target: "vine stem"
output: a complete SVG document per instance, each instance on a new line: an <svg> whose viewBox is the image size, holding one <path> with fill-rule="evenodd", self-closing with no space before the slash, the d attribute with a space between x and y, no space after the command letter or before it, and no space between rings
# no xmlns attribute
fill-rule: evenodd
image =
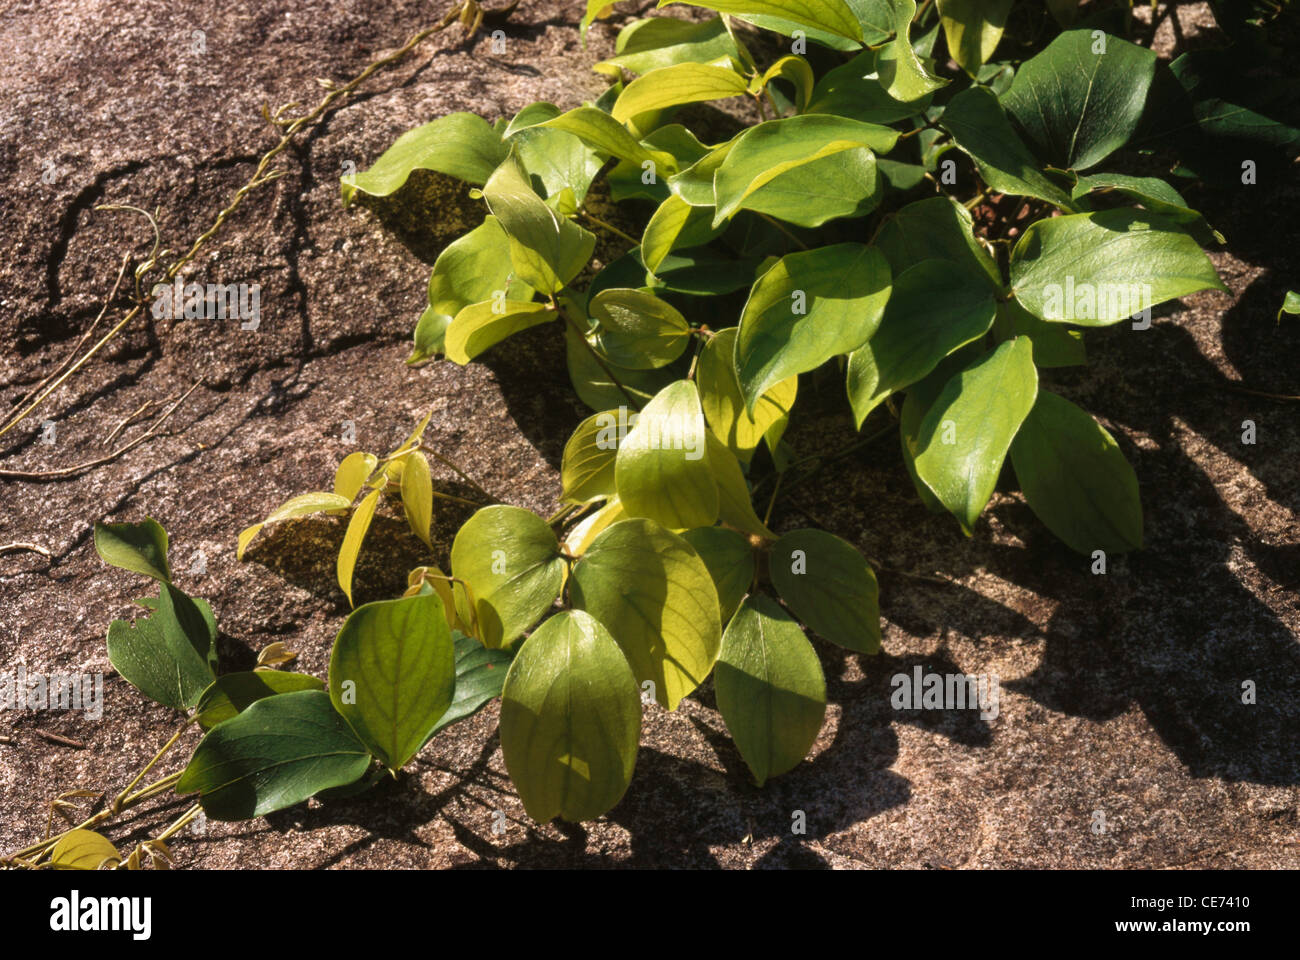
<svg viewBox="0 0 1300 960"><path fill-rule="evenodd" d="M239 207L247 195L259 187L278 178L282 172L267 172L270 165L290 144L301 130L317 122L337 99L349 95L375 72L400 60L424 40L455 22L474 0L457 4L435 25L417 33L393 54L371 63L344 86L329 85L329 92L311 112L285 124L271 117L264 107L264 116L285 130L278 143L262 156L253 175L236 193L229 204L219 212L210 228L193 241L188 251L169 266L163 275L162 282L170 282L220 230L226 221ZM140 301L85 354L47 386L23 409L12 416L0 429L0 438L8 432L43 403L52 393L77 372L126 326L142 312L144 304Z"/></svg>
<svg viewBox="0 0 1300 960"><path fill-rule="evenodd" d="M775 227L802 250L808 250L809 248L791 232L778 221L767 214L759 213L760 217Z"/></svg>
<svg viewBox="0 0 1300 960"><path fill-rule="evenodd" d="M195 720L197 718L191 718L177 730L175 734L161 747L150 761L143 767L132 781L114 798L109 807L110 812L114 814L122 810L122 805L139 783L180 738Z"/></svg>
<svg viewBox="0 0 1300 960"><path fill-rule="evenodd" d="M603 371L624 395L632 409L640 410L640 406L630 392L621 382L606 362L592 346L575 320L563 308L556 306L552 300L553 305L573 331L580 341Z"/></svg>
<svg viewBox="0 0 1300 960"><path fill-rule="evenodd" d="M636 246L641 245L639 240L584 209L579 211L580 215L599 227L615 235Z"/></svg>

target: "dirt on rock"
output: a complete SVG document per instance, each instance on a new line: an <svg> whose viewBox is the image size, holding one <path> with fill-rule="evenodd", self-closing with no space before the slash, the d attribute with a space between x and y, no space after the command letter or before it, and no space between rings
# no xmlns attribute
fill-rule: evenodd
<svg viewBox="0 0 1300 960"><path fill-rule="evenodd" d="M1137 468L1146 516L1146 548L1096 573L1041 527L1014 488L998 492L972 538L919 504L892 439L840 459L777 504L776 530L819 524L855 542L880 568L885 652L866 658L817 642L829 684L828 720L807 762L761 789L754 787L705 686L673 713L648 707L634 782L611 814L584 825L532 823L509 784L496 736L496 704L434 740L401 777L356 800L310 803L250 823L210 823L173 844L178 867L1300 867L1300 601L1300 423L1294 402L1246 392L1296 395L1300 324L1274 316L1294 275L1295 179L1189 195L1229 242L1213 259L1229 289L1161 307L1148 331L1119 326L1088 334L1089 366L1051 372L1045 383L1099 416ZM321 676L348 605L333 578L341 521L309 518L267 530L239 563L235 535L294 494L327 487L343 454L391 449L430 408L429 440L495 497L548 515L558 507L560 452L584 411L567 382L558 330L535 328L470 365L404 366L433 255L481 208L431 177L418 177L403 196L425 229L409 229L380 207L341 208L337 178L349 161L363 170L405 129L465 109L495 120L539 99L571 108L603 89L590 64L610 51L619 19L594 27L584 50L576 26L583 3L524 2L504 27L506 53L453 27L373 79L280 157L281 178L253 193L186 274L195 281L260 284L262 323L142 318L0 444L0 471L45 471L96 459L148 428L143 422L109 434L147 402L146 418L203 379L158 435L110 463L63 479L3 479L0 543L27 542L51 551L0 553L0 671L105 674L103 718L72 712L0 711L0 854L40 838L51 799L76 788L117 792L179 725L180 715L150 703L111 671L104 645L109 620L131 616L141 579L101 564L90 541L94 521L157 518L169 531L178 585L213 604L225 669L251 669L259 650L277 640L300 654L294 668ZM0 108L0 169L10 189L0 216L1 395L7 411L65 358L95 318L127 252L145 256L153 236L143 216L95 207L122 203L157 211L163 246L176 253L206 228L277 138L260 110L320 99L318 78L347 79L441 15L442 5L271 0L223 3L43 0L9 3L1 15ZM891 676L924 671L998 676L999 715L893 710ZM357 602L393 596L427 553L396 514L377 520L357 573ZM809 377L789 439L802 456L841 448L855 437L836 382ZM187 806L175 798L135 810L107 832L122 845L153 835ZM443 563L461 514L449 508L436 521L435 561ZM199 737L191 730L157 772L177 770ZM465 485L443 468L437 482L455 494Z"/></svg>

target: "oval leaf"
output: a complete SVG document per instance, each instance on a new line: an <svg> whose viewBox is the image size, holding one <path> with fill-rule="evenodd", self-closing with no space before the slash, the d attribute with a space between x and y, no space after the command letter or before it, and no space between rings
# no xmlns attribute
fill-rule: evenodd
<svg viewBox="0 0 1300 960"><path fill-rule="evenodd" d="M543 824L558 815L572 822L596 818L617 804L626 790L634 768L641 721L641 707L635 678L618 646L600 623L582 611L564 611L550 619L526 640L509 669L502 693L500 736L504 762L530 817Z"/></svg>
<svg viewBox="0 0 1300 960"><path fill-rule="evenodd" d="M822 637L850 650L874 654L880 650L881 636L877 581L871 567L854 547L840 538L820 530L804 529L785 534L772 547L770 558L770 577L781 598L800 620Z"/></svg>
<svg viewBox="0 0 1300 960"><path fill-rule="evenodd" d="M770 448L775 448L782 436L797 395L798 376L791 376L773 385L758 398L752 416L747 410L735 363L735 345L738 328L732 327L719 331L710 338L700 352L696 377L701 397L701 404L710 429L742 462L749 463L760 441L766 437Z"/></svg>
<svg viewBox="0 0 1300 960"><path fill-rule="evenodd" d="M797 624L773 601L759 594L746 598L724 634L714 680L719 712L760 787L771 777L789 771L803 760L823 725L826 701L825 681L817 654Z"/></svg>
<svg viewBox="0 0 1300 960"><path fill-rule="evenodd" d="M1136 475L1112 436L1086 412L1057 394L1040 390L1034 407L1022 425L1011 448L1012 463L1028 505L1048 529L1072 549L1088 556L1094 551L1125 552L1142 547L1142 511Z"/></svg>
<svg viewBox="0 0 1300 960"><path fill-rule="evenodd" d="M891 295L890 267L879 249L855 243L846 243L786 255L755 282L742 313L735 344L734 363L749 414L755 411L760 396L787 378L814 369L834 356L848 353L863 345L877 329Z"/></svg>
<svg viewBox="0 0 1300 960"><path fill-rule="evenodd" d="M349 496L337 491L333 493L313 492L293 497L278 508L263 521L246 528L239 534L237 544L237 559L241 560L248 546L265 525L286 519L323 512L345 511L349 508L356 492ZM350 482L350 478L344 477L345 482Z"/></svg>
<svg viewBox="0 0 1300 960"><path fill-rule="evenodd" d="M615 473L618 496L629 516L649 518L671 530L712 525L718 516L719 501L717 485L710 469L706 440L707 434L696 386L692 381L679 380L665 388L637 415L635 425L620 445L616 458Z"/></svg>
<svg viewBox="0 0 1300 960"><path fill-rule="evenodd" d="M343 205L349 205L358 191L374 196L387 196L397 191L406 181L413 170L422 169L435 171L478 185L483 184L506 156L506 149L499 134L481 117L465 111L446 115L405 133L366 171L341 178Z"/></svg>
<svg viewBox="0 0 1300 960"><path fill-rule="evenodd" d="M115 866L121 862L121 856L111 842L101 835L88 829L76 829L65 835L56 843L51 853L49 863L52 868L58 870L96 870L106 863Z"/></svg>
<svg viewBox="0 0 1300 960"><path fill-rule="evenodd" d="M754 551L746 537L736 531L721 527L703 527L683 532L682 536L701 557L713 581L719 597L721 622L729 622L750 589L755 573Z"/></svg>
<svg viewBox="0 0 1300 960"><path fill-rule="evenodd" d="M406 456L401 481L401 498L406 518L412 531L431 549L430 529L433 513L433 489L430 468L426 457L421 452L417 451Z"/></svg>
<svg viewBox="0 0 1300 960"><path fill-rule="evenodd" d="M860 428L869 413L891 393L921 379L948 353L988 332L997 312L992 289L979 273L946 260L925 260L895 277L891 295L878 329L864 345L850 355L847 374L847 389L857 424Z"/></svg>
<svg viewBox="0 0 1300 960"><path fill-rule="evenodd" d="M354 610L335 639L329 669L331 703L375 757L396 772L420 749L452 702L456 677L454 647L441 599L432 591L414 596L366 604Z"/></svg>
<svg viewBox="0 0 1300 960"><path fill-rule="evenodd" d="M1031 342L1023 336L1004 343L950 378L921 421L915 445L914 465L918 475L959 522L965 534L971 535L975 522L993 492L1011 443L1037 397L1038 381Z"/></svg>
<svg viewBox="0 0 1300 960"><path fill-rule="evenodd" d="M561 464L562 498L567 503L583 504L615 496L615 460L619 442L620 411L610 409L587 418L580 423L565 445ZM623 426L626 427L626 408L623 408Z"/></svg>
<svg viewBox="0 0 1300 960"><path fill-rule="evenodd" d="M111 565L148 576L165 583L170 582L171 576L167 557L169 546L167 534L161 525L150 517L139 523L96 523L94 529L94 545L102 560Z"/></svg>
<svg viewBox="0 0 1300 960"><path fill-rule="evenodd" d="M320 679L306 674L273 670L255 670L228 674L219 677L205 691L195 707L195 718L202 728L207 730L237 715L254 702L277 694L305 690L324 690L324 684Z"/></svg>
<svg viewBox="0 0 1300 960"><path fill-rule="evenodd" d="M1101 326L1117 323L1158 304L1205 289L1227 290L1209 259L1193 239L1164 217L1144 211L1125 208L1039 220L1026 231L1012 252L1011 279L1016 298L1032 315L1047 321L1075 323L1084 326Z"/></svg>
<svg viewBox="0 0 1300 960"><path fill-rule="evenodd" d="M574 568L571 592L574 606L588 612L607 627L631 665L638 683L652 681L657 702L671 710L704 680L717 657L721 634L717 593L708 569L687 541L646 519L630 519L615 523L598 536Z"/></svg>
<svg viewBox="0 0 1300 960"><path fill-rule="evenodd" d="M473 597L473 610L468 609L468 600L458 595L458 611L464 623L476 624L479 637L488 648L497 648L518 638L547 612L563 587L566 565L554 533L544 520L529 511L512 506L494 505L479 510L458 531L451 550L452 575L468 583Z"/></svg>
<svg viewBox="0 0 1300 960"><path fill-rule="evenodd" d="M602 290L591 299L588 308L591 317L598 324L592 334L593 344L601 354L613 364L630 369L653 369L665 366L681 356L690 341L690 328L680 312L666 302L650 294L635 289L610 288Z"/></svg>

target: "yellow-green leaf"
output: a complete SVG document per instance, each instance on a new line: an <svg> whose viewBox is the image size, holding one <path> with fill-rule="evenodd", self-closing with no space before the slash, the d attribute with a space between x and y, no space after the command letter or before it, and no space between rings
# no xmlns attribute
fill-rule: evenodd
<svg viewBox="0 0 1300 960"><path fill-rule="evenodd" d="M642 113L688 103L724 99L747 93L747 82L744 77L729 67L687 62L659 69L636 79L625 88L611 110L612 118L620 123L627 122Z"/></svg>
<svg viewBox="0 0 1300 960"><path fill-rule="evenodd" d="M720 611L716 588L704 562L686 540L643 518L616 522L597 537L573 571L571 595L574 606L591 614L605 625L629 661L639 683L651 682L657 702L671 710L704 680L716 659L721 637Z"/></svg>
<svg viewBox="0 0 1300 960"><path fill-rule="evenodd" d="M378 463L378 458L371 454L362 452L355 452L345 457L336 470L333 488L334 494L347 498L349 503L357 496L366 480L374 471Z"/></svg>
<svg viewBox="0 0 1300 960"><path fill-rule="evenodd" d="M707 434L696 385L692 381L678 380L661 390L639 414L635 425L622 442L616 458L615 476L618 495L629 516L649 518L671 530L711 525L717 518L719 505L718 489L709 465L706 440Z"/></svg>
<svg viewBox="0 0 1300 960"><path fill-rule="evenodd" d="M347 599L352 605L352 583L355 566L363 541L376 509L381 491L377 489L370 492L358 505L349 522L337 560L337 580Z"/></svg>
<svg viewBox="0 0 1300 960"><path fill-rule="evenodd" d="M527 639L509 667L501 695L500 738L505 765L530 817L543 824L558 815L569 821L593 820L617 804L628 787L635 763L642 714L635 677L608 630L588 613L577 610L562 612L546 622Z"/></svg>
<svg viewBox="0 0 1300 960"><path fill-rule="evenodd" d="M115 865L121 861L121 857L113 844L101 835L88 829L76 829L61 838L51 852L50 864L54 869L75 870L95 870L106 862Z"/></svg>
<svg viewBox="0 0 1300 960"><path fill-rule="evenodd" d="M799 627L776 602L760 594L747 597L726 629L714 677L719 712L759 787L769 778L793 769L803 760L823 725L826 700L825 682L818 656Z"/></svg>
<svg viewBox="0 0 1300 960"><path fill-rule="evenodd" d="M738 327L729 327L716 333L701 350L697 368L697 381L700 391L702 405L710 430L744 463L750 462L758 445L767 436L773 448L780 440L797 395L798 376L791 376L775 384L759 397L752 417L747 411L735 364L735 343Z"/></svg>
<svg viewBox="0 0 1300 960"><path fill-rule="evenodd" d="M405 463L401 483L401 497L406 518L413 532L432 549L432 545L429 532L433 514L433 490L430 468L426 457L417 451L405 457Z"/></svg>
<svg viewBox="0 0 1300 960"><path fill-rule="evenodd" d="M281 520L323 512L336 513L346 511L351 504L352 498L335 493L313 492L292 498L272 513L263 521L246 528L239 534L237 544L237 559L242 559L249 543L266 524L277 522Z"/></svg>
<svg viewBox="0 0 1300 960"><path fill-rule="evenodd" d="M501 299L474 304L463 308L448 325L445 335L445 353L448 360L461 365L468 364L474 357L512 335L555 318L557 314L541 303Z"/></svg>

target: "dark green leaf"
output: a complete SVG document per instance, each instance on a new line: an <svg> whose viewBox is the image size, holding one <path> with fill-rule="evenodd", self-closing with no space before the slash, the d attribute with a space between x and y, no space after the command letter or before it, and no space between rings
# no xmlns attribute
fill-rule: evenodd
<svg viewBox="0 0 1300 960"><path fill-rule="evenodd" d="M294 805L323 790L352 783L364 774L371 761L370 754L331 704L329 695L323 691L307 690L281 694L256 701L243 712L207 732L175 787L177 794L200 793L200 801L207 816L216 820L241 820L262 816Z"/></svg>

